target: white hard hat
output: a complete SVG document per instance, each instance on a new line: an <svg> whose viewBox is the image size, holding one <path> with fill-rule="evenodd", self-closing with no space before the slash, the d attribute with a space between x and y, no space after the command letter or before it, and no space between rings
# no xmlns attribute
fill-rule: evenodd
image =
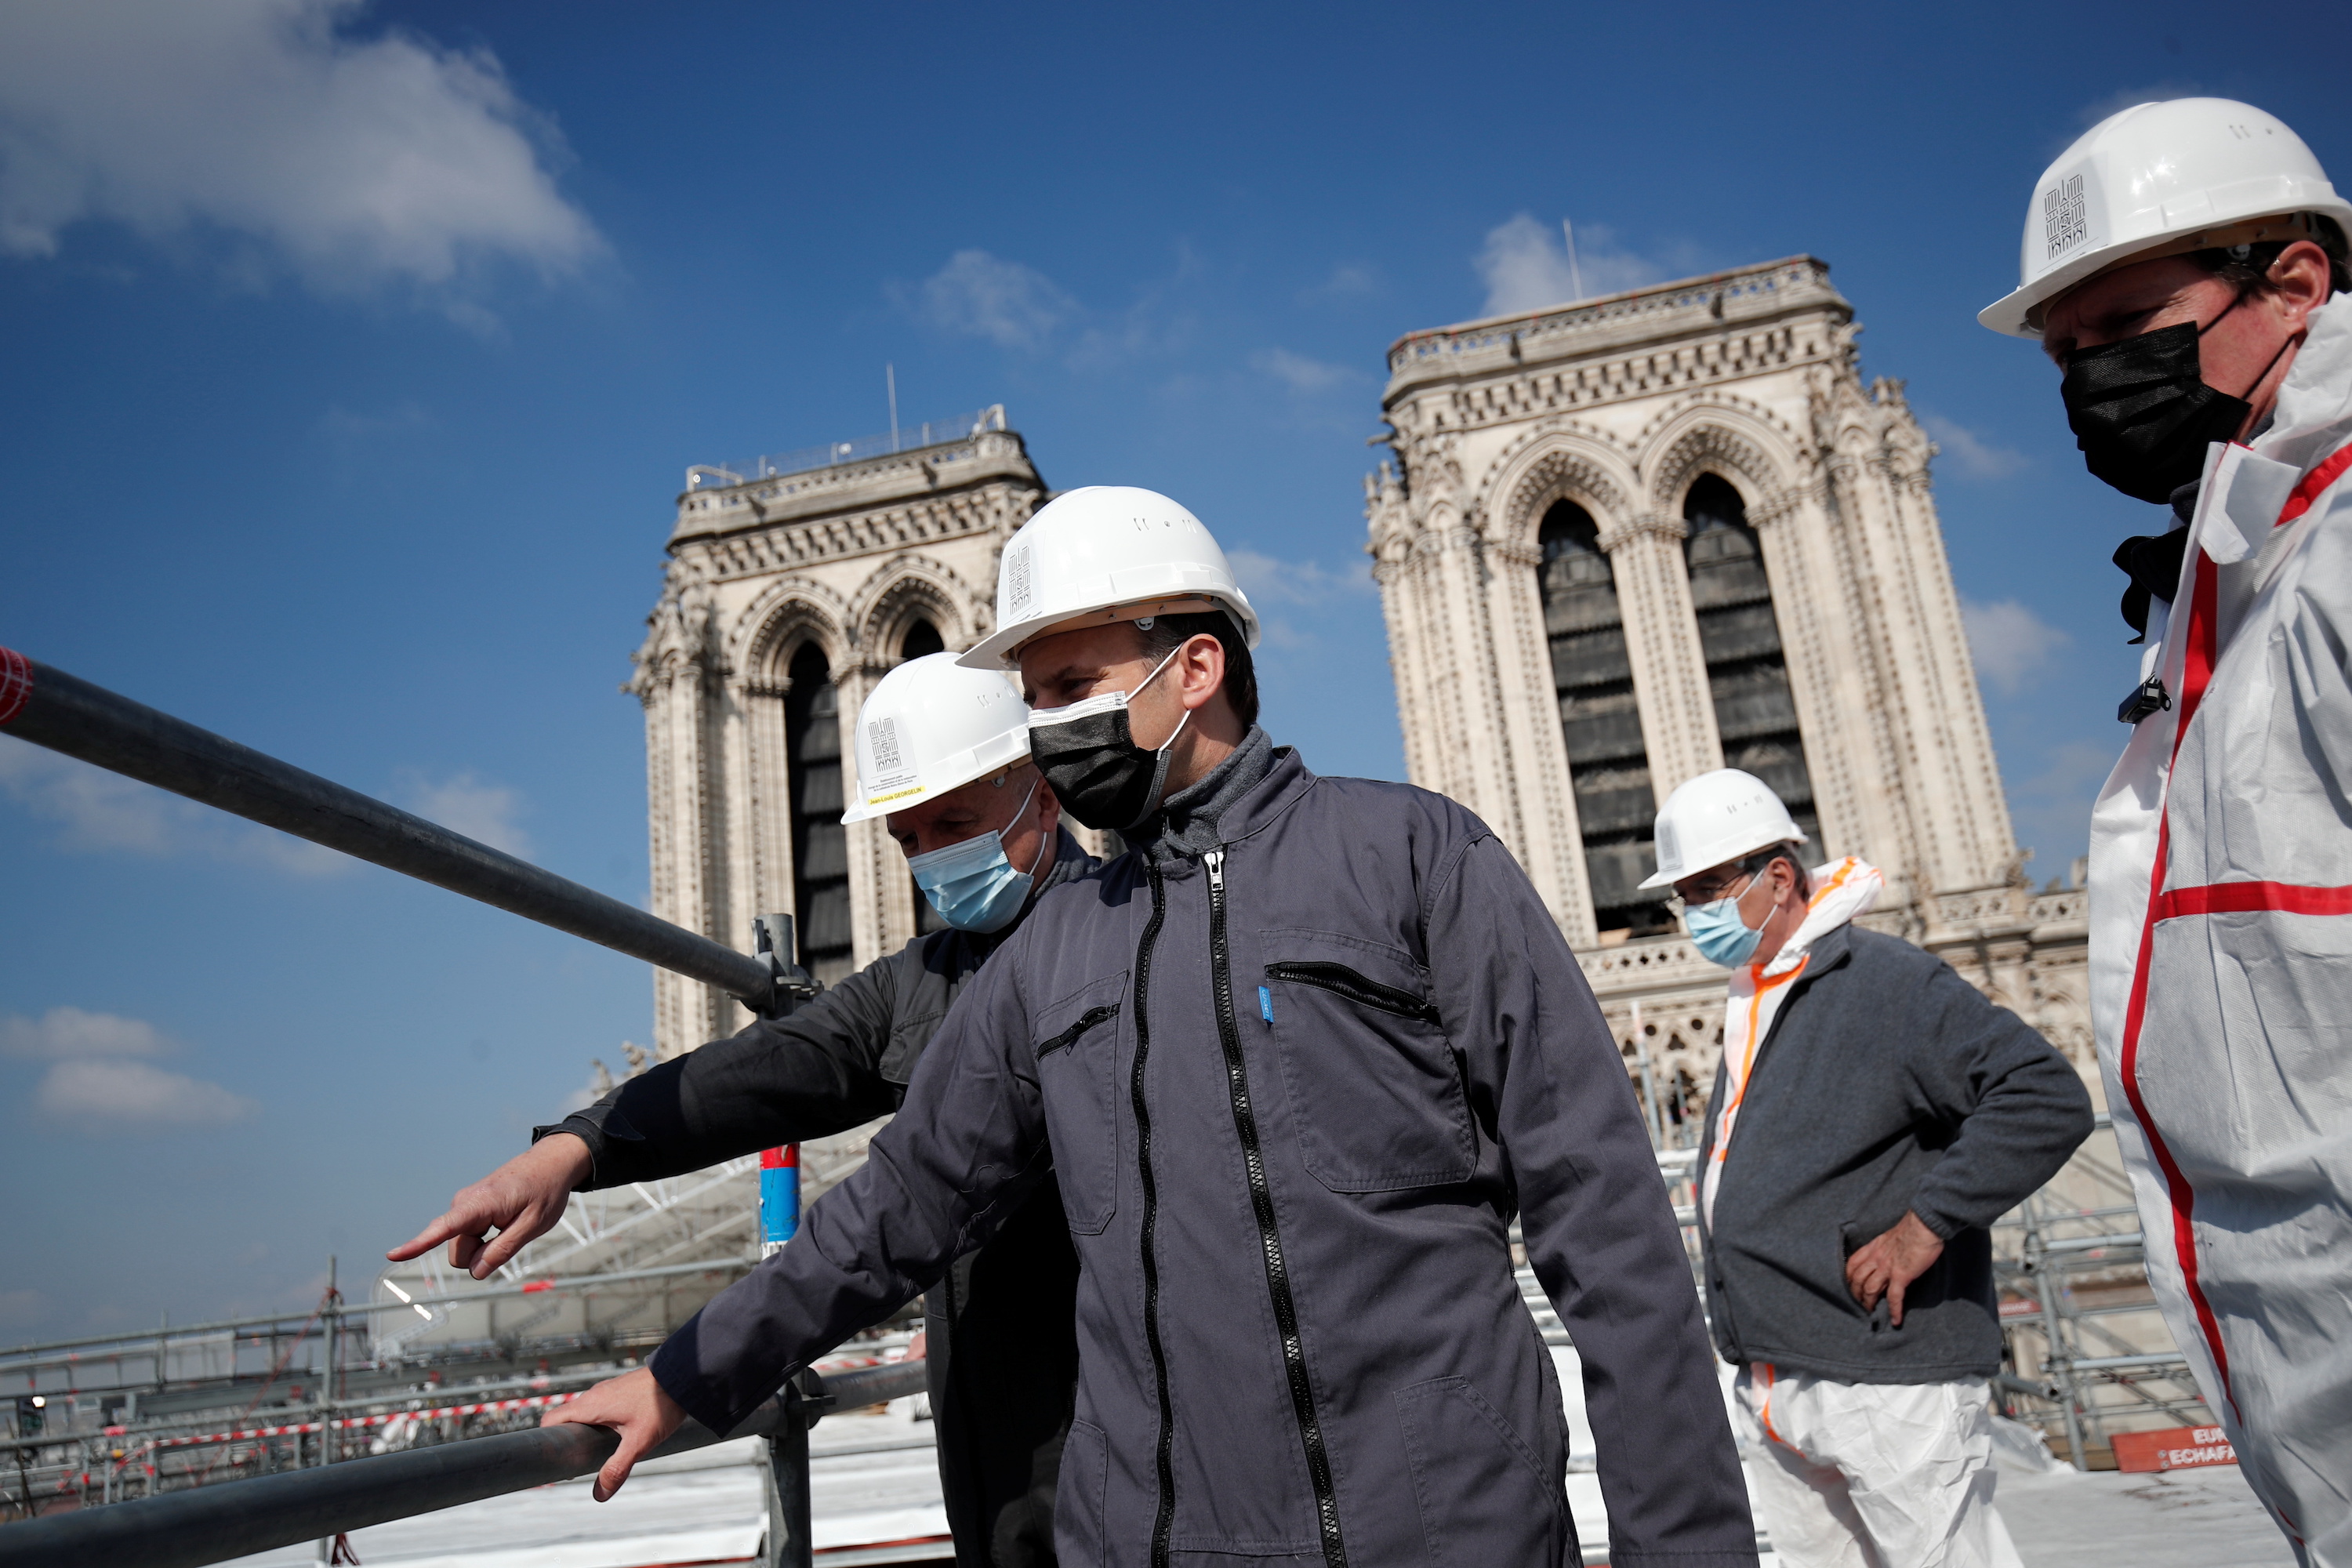
<svg viewBox="0 0 2352 1568"><path fill-rule="evenodd" d="M1643 889L1663 887L1779 844L1809 842L1776 794L1761 780L1741 770L1721 769L1694 777L1674 789L1655 819L1654 844L1658 863L1657 872L1639 885Z"/></svg>
<svg viewBox="0 0 2352 1568"><path fill-rule="evenodd" d="M971 781L1001 772L1029 756L1028 707L1001 671L962 668L954 654L942 652L908 660L886 674L861 707L856 735L856 797L840 819L846 825L911 808Z"/></svg>
<svg viewBox="0 0 2352 1568"><path fill-rule="evenodd" d="M1259 644L1259 622L1215 539L1186 509L1162 494L1137 488L1099 486L1076 489L1055 498L1028 521L1009 541L1000 563L996 605L998 630L961 657L964 665L976 668L1011 668L1020 646L1049 631L1164 615L1222 609L1236 619L1248 647Z"/></svg>
<svg viewBox="0 0 2352 1568"><path fill-rule="evenodd" d="M1982 325L2011 336L2038 337L2042 306L2073 286L2118 263L2158 255L2312 236L2309 215L2329 217L2352 234L2352 204L2337 195L2317 160L2293 131L2267 112L2233 100L2192 98L2137 105L2107 118L2074 142L2042 174L2025 218L2019 289L1979 312Z"/></svg>

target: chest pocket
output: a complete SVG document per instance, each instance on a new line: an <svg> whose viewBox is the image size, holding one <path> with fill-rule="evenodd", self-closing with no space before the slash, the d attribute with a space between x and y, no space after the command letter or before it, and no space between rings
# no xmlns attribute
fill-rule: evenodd
<svg viewBox="0 0 2352 1568"><path fill-rule="evenodd" d="M1115 1213L1118 1174L1117 1092L1127 976L1123 971L1095 982L1040 1012L1038 1016L1037 1067L1052 1153L1066 1222L1074 1233L1100 1234Z"/></svg>
<svg viewBox="0 0 2352 1568"><path fill-rule="evenodd" d="M1338 1192L1389 1191L1462 1182L1475 1170L1475 1142L1455 1058L1420 967L1403 952L1334 933L1285 929L1260 932L1266 958L1257 1022L1275 1036L1306 1164L1322 1184Z"/></svg>

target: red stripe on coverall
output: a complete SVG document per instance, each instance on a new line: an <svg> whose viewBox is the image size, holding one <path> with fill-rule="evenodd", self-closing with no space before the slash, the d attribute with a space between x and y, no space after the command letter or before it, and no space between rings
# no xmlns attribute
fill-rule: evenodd
<svg viewBox="0 0 2352 1568"><path fill-rule="evenodd" d="M2320 916L2352 914L2352 887L2320 887L2263 881L2242 881L2172 889L2160 895L2154 919L2159 921L2193 916L2242 912L2280 912Z"/></svg>
<svg viewBox="0 0 2352 1568"><path fill-rule="evenodd" d="M2154 936L2161 916L2168 848L2169 766L2167 776L2167 807L2160 816L2148 904L2132 983L2119 1053L2119 1076L2132 1110L2163 1175L2172 1205L2174 1248L2188 1295L2233 1414L2238 1414L2218 1321L2200 1284L2191 1223L2195 1194L2147 1108L2137 1076L2138 1047L2145 1016ZM2183 679L2172 761L2176 766L2179 748L2210 681L2215 653L2216 568L2200 548L2194 559L2193 584L2186 642Z"/></svg>

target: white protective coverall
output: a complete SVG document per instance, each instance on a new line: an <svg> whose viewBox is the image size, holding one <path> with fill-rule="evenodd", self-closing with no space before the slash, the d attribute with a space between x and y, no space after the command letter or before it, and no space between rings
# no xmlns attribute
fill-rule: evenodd
<svg viewBox="0 0 2352 1568"><path fill-rule="evenodd" d="M2147 1237L2147 1269L2172 1331L2239 1455L2245 1477L2309 1564L2352 1566L2352 296L2315 310L2267 431L2249 447L2213 447L2174 602L2154 605L2142 675L2160 677L2172 705L2140 722L2095 805L2091 843L2091 999L2098 1052Z"/></svg>
<svg viewBox="0 0 2352 1568"><path fill-rule="evenodd" d="M1740 1367L1732 1386L1735 1422L1747 1444L1761 1452L1748 1465L1753 1502L1780 1562L1790 1568L2018 1568L2020 1559L1994 1505L1993 1434L1987 1386L1981 1379L1909 1384L1853 1384L1765 1363ZM1755 1055L1819 938L1873 909L1885 886L1878 868L1851 856L1812 871L1806 916L1769 963L1744 965L1731 974L1726 1008L1724 1042L1727 1093L1717 1114L1712 1159L1702 1179L1701 1200L1710 1218Z"/></svg>

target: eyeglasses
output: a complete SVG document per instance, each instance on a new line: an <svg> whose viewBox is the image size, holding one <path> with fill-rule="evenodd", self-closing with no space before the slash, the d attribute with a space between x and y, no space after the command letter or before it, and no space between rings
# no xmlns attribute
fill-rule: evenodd
<svg viewBox="0 0 2352 1568"><path fill-rule="evenodd" d="M1713 903L1724 898L1741 896L1754 882L1759 871L1746 869L1724 880L1706 885L1701 890L1702 896L1686 900L1678 891L1670 892L1664 900L1669 910L1679 919L1690 905Z"/></svg>

